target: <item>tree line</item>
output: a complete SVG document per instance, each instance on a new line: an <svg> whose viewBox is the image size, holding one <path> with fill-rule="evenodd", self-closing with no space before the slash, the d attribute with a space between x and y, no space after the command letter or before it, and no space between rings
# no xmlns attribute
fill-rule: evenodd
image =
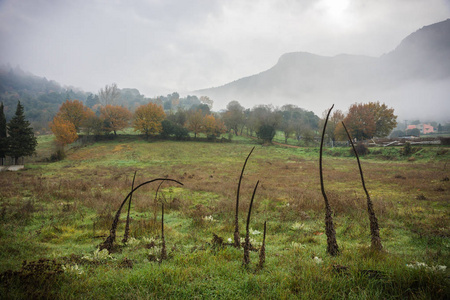
<svg viewBox="0 0 450 300"><path fill-rule="evenodd" d="M73 142L77 139L79 133L98 135L111 134L117 135L118 131L131 127L137 132L147 137L158 135L165 138L170 137L181 139L189 137L190 132L196 139L201 134L205 135L210 139L215 139L226 133L238 136L244 134L257 137L268 144L272 141L277 131L283 132L286 144L289 138L293 138L306 144L313 142L323 124L323 120L313 113L291 104L277 108L271 105L258 105L250 109L246 109L237 101L229 102L225 110L218 112L211 111L212 101L205 96L199 104L193 104L188 110L181 106L176 110L164 110L164 103L159 98L137 107L133 112L124 106L112 104L111 99L91 108L85 105L80 100L67 100L62 105L50 125L51 129L60 145L64 146ZM326 132L329 139L334 140L346 140L346 135L340 123L344 121L352 135L359 140L387 136L397 124L393 109L377 102L363 103L354 103L346 114L339 110L335 111L331 117Z"/></svg>
<svg viewBox="0 0 450 300"><path fill-rule="evenodd" d="M98 135L112 134L116 136L118 131L131 127L138 132L148 137L158 135L164 138L172 137L178 139L185 139L189 137L191 132L196 139L199 134L204 134L209 139L215 139L226 133L237 135L255 136L268 144L272 141L277 131L283 132L286 144L289 138L294 138L307 144L313 141L319 129L323 127L323 118L321 119L312 112L291 104L276 108L271 105L258 105L250 109L246 109L237 101L231 101L223 112L211 112L212 101L205 97L200 104L194 104L188 110L181 107L176 110L165 111L162 103L149 102L141 105L132 112L124 106L110 104L98 105L94 110L87 106L81 100L67 100L60 106L59 110L50 123L50 127L54 135L59 148L63 150L65 145L72 143L77 139L79 133ZM354 103L346 114L339 110L335 111L330 118L326 130L326 134L330 140L346 140L345 132L341 122L346 124L351 135L359 140L387 136L397 124L393 109L377 102L364 103ZM30 122L25 119L24 108L19 101L17 105L15 116L7 123L2 102L0 108L0 158L12 157L16 164L19 157L33 155L37 143Z"/></svg>

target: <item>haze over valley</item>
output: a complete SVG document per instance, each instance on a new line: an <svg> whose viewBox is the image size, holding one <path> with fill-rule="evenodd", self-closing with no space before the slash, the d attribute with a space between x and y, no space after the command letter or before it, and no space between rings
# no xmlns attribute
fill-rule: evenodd
<svg viewBox="0 0 450 300"><path fill-rule="evenodd" d="M281 56L277 64L268 70L255 75L243 78L219 87L196 91L219 101L233 99L253 105L274 103L273 98L278 102L292 103L309 109L319 114L327 104L336 103L339 108L344 110L354 102L376 101L387 102L404 119L433 119L446 120L450 111L450 19L442 22L424 27L408 36L392 51L377 58L373 57L343 54L332 57L303 52L288 53Z"/></svg>
<svg viewBox="0 0 450 300"><path fill-rule="evenodd" d="M190 2L170 1L162 3L140 1L130 4L119 1L106 6L98 0L87 3L35 1L3 1L0 5L0 65L5 73L11 69L22 70L60 83L69 90L97 94L100 88L116 82L120 89L132 90L145 99L178 92L183 97L188 95L207 96L214 101L213 110L223 110L229 102L235 100L247 108L260 104L270 104L280 107L285 104L293 104L319 115L333 103L345 112L352 103L359 102L380 101L395 109L400 121L417 119L447 122L450 109L449 99L450 91L450 6L448 1L441 0L405 2L380 1L364 4L354 1L318 1L282 2L266 0L256 4L228 1ZM3 78L1 93L5 93L9 88Z"/></svg>

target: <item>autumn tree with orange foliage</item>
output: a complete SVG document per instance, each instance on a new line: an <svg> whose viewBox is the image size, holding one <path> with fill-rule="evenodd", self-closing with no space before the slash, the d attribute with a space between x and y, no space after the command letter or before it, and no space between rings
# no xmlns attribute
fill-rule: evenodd
<svg viewBox="0 0 450 300"><path fill-rule="evenodd" d="M343 121L352 137L356 138L359 140L370 139L374 137L386 137L394 129L397 124L397 117L394 113L394 108L388 108L385 104L381 104L378 102L370 102L365 104L360 103L356 103L350 106L348 114ZM346 140L347 136L342 125L337 124L335 131L335 135L342 140Z"/></svg>
<svg viewBox="0 0 450 300"><path fill-rule="evenodd" d="M187 119L187 123L186 126L188 130L194 133L194 138L196 138L198 133L202 132L204 125L204 118L201 110L198 110L194 111L189 111Z"/></svg>
<svg viewBox="0 0 450 300"><path fill-rule="evenodd" d="M73 124L75 127L76 132L79 132L82 125L84 121L92 110L84 105L81 101L77 100L66 100L61 106L57 115L61 118Z"/></svg>
<svg viewBox="0 0 450 300"><path fill-rule="evenodd" d="M226 128L223 121L221 119L217 118L216 118L212 115L206 115L204 118L203 123L204 125L203 132L209 137L215 138L226 132Z"/></svg>
<svg viewBox="0 0 450 300"><path fill-rule="evenodd" d="M89 109L87 112L86 117L83 122L82 124L83 130L85 134L90 135L91 133L95 135L100 135L102 131L103 127L103 123L102 119L95 114L93 110Z"/></svg>
<svg viewBox="0 0 450 300"><path fill-rule="evenodd" d="M343 129L342 126L341 122L343 121L345 117L344 113L340 110L335 110L330 116L328 120L327 127L325 132L329 139L331 139L333 142L336 141L336 138L341 138L341 136L337 136L336 133L340 134ZM322 115L323 117L319 123L321 129L324 125L325 118L328 112L328 110L326 110Z"/></svg>
<svg viewBox="0 0 450 300"><path fill-rule="evenodd" d="M50 124L50 128L55 136L57 144L62 147L63 147L68 144L70 144L77 140L78 136L76 130L75 125L71 122L58 115L56 115Z"/></svg>
<svg viewBox="0 0 450 300"><path fill-rule="evenodd" d="M164 110L161 106L154 103L147 103L149 104L142 105L137 108L134 114L133 121L133 125L134 131L139 131L143 133L148 137L151 134L156 134L162 131L162 126L161 122L165 119L166 115L165 116Z"/></svg>
<svg viewBox="0 0 450 300"><path fill-rule="evenodd" d="M131 112L127 108L120 106L111 105L107 105L100 108L100 117L104 122L104 130L109 131L107 132L113 131L115 136L117 135L117 131L126 128L132 116Z"/></svg>

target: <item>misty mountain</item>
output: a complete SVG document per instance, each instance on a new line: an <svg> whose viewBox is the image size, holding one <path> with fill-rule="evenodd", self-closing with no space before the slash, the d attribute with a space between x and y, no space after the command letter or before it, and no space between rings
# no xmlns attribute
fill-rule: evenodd
<svg viewBox="0 0 450 300"><path fill-rule="evenodd" d="M19 100L24 107L25 115L28 121L30 121L36 133L45 132L48 130L48 125L58 111L61 104L68 100L79 100L99 114L98 109L99 100L98 95L70 86L61 86L58 82L42 77L37 76L29 72L24 71L19 67L13 68L9 65L0 65L0 102L4 104L4 112L8 122L14 114ZM147 98L135 88L123 88L119 90L119 96L116 104L123 106L133 111L139 106L151 102L163 106L165 110L176 110L180 108L186 110L199 107L203 104L198 97L194 95L189 95L182 97L176 92L163 96L163 95L152 98Z"/></svg>
<svg viewBox="0 0 450 300"><path fill-rule="evenodd" d="M4 112L7 120L11 119L15 113L18 101L24 106L25 116L31 123L36 132L44 130L48 127L48 122L50 122L58 110L60 105L67 99L78 99L82 101L86 99L87 93L73 87L63 87L58 83L52 80L49 80L44 77L40 77L24 71L19 67L12 68L9 65L5 66L0 66L0 100L4 105Z"/></svg>
<svg viewBox="0 0 450 300"><path fill-rule="evenodd" d="M319 115L334 103L340 109L345 111L354 102L381 101L394 108L400 119L426 118L445 120L449 116L450 74L450 18L448 20L424 27L406 37L394 50L379 57L373 57L343 54L332 57L323 56L302 52L288 53L281 56L276 65L264 72L237 80L219 87L195 91L199 94L208 96L218 102L228 103L229 101L236 100L246 107L262 103L280 105L291 103L313 111Z"/></svg>

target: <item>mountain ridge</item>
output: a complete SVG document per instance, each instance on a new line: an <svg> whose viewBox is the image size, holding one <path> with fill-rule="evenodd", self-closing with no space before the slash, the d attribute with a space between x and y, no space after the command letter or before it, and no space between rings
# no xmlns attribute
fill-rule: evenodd
<svg viewBox="0 0 450 300"><path fill-rule="evenodd" d="M373 57L361 55L341 54L334 56L323 56L306 52L292 52L281 55L276 64L272 67L257 74L241 78L218 87L199 90L195 92L209 97L220 102L236 100L246 105L267 104L271 103L279 105L290 103L313 110L319 114L333 103L337 97L344 97L346 101L338 101L341 110L346 110L350 104L357 102L372 101L380 101L392 106L407 118L413 117L414 113L409 113L401 104L408 104L400 99L412 94L407 90L412 86L425 92L429 90L434 97L433 105L441 107L444 103L443 93L450 94L450 90L441 81L450 82L450 18L444 21L422 27L404 38L395 49L378 57ZM429 109L426 113L430 118L436 114L443 118L444 114ZM415 97L414 101L421 100Z"/></svg>

